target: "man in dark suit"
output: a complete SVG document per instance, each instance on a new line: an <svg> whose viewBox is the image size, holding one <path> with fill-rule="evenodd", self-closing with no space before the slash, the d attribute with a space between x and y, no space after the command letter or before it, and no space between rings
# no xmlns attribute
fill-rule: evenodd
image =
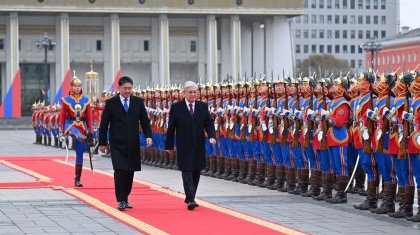
<svg viewBox="0 0 420 235"><path fill-rule="evenodd" d="M182 171L183 184L186 197L185 201L189 210L192 210L199 205L195 201L195 197L200 177L200 171L204 169L206 165L205 158L205 136L204 132L206 132L212 145L216 143L215 137L214 122L210 115L207 104L200 101L196 101L198 93L198 86L194 82L188 81L184 87L184 95L185 99L172 105L170 109L166 143L166 149L169 153L174 151L174 139L176 131L176 147L178 166L180 171Z"/></svg>
<svg viewBox="0 0 420 235"><path fill-rule="evenodd" d="M146 138L147 146L152 145L152 133L148 116L142 99L132 95L133 82L131 78L125 76L120 78L118 83L119 87L119 94L106 101L105 108L102 114L99 132L99 149L102 153L107 151L107 134L109 126L109 132L110 150L114 174L115 192L119 210L125 210L125 208L133 208L128 201L128 197L131 191L135 171L141 171L141 164L139 144L139 120L144 134Z"/></svg>

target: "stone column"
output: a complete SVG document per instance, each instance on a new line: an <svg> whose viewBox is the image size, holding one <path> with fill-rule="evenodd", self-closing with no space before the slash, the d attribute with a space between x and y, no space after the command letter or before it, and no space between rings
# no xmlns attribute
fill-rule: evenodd
<svg viewBox="0 0 420 235"><path fill-rule="evenodd" d="M218 72L217 51L217 24L216 19L214 15L211 15L207 16L207 77L208 81L213 81L213 82L217 81Z"/></svg>
<svg viewBox="0 0 420 235"><path fill-rule="evenodd" d="M72 77L72 73L70 70L70 43L69 39L70 35L69 24L69 17L67 13L62 13L56 17L55 31L56 33L56 59L55 70L56 76L55 88L53 92L51 92L51 96L55 95L58 91L64 80L66 75ZM51 97L52 99L55 97Z"/></svg>
<svg viewBox="0 0 420 235"><path fill-rule="evenodd" d="M228 74L234 77L238 76L238 73L241 77L242 76L241 65L241 24L240 19L238 15L233 15L235 16L231 16L231 54L232 58L231 59L232 63L231 72Z"/></svg>
<svg viewBox="0 0 420 235"><path fill-rule="evenodd" d="M106 22L104 27L105 39L106 39L104 43L105 47L104 70L104 89L109 89L117 78L118 75L119 77L121 72L120 55L120 23L118 14L111 14L110 17L106 18Z"/></svg>
<svg viewBox="0 0 420 235"><path fill-rule="evenodd" d="M3 96L7 93L9 88L12 84L13 80L15 76L19 70L19 27L18 12L11 12L7 18L6 27L5 49L6 53L6 77L5 81L6 81L5 87Z"/></svg>
<svg viewBox="0 0 420 235"><path fill-rule="evenodd" d="M163 14L159 16L160 40L160 46L159 50L160 54L159 61L159 84L169 84L170 82L170 60L169 39L169 25L168 18L166 14Z"/></svg>

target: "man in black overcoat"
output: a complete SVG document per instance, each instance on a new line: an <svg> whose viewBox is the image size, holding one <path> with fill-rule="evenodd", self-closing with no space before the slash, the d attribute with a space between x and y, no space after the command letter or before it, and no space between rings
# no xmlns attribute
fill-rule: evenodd
<svg viewBox="0 0 420 235"><path fill-rule="evenodd" d="M141 127L146 138L147 146L152 145L152 131L150 125L150 121L147 115L144 102L141 98L132 95L133 82L131 78L125 76L120 78L118 83L119 87L119 94L111 98L106 101L105 108L102 114L99 132L99 149L102 153L107 151L107 134L109 126L109 137L111 158L114 171L114 178L116 198L118 202L118 210L124 210L132 207L128 201L128 197L131 191L135 171L140 171L141 167L140 150L139 145L140 141L139 136L139 123Z"/></svg>
<svg viewBox="0 0 420 235"><path fill-rule="evenodd" d="M215 137L214 122L209 112L207 103L197 101L198 87L194 82L189 81L184 84L184 95L185 99L173 104L170 109L169 120L167 132L166 149L169 153L174 151L174 138L176 134L176 147L178 166L180 171L182 171L183 184L186 197L185 201L189 210L192 210L199 205L195 201L195 197L200 177L200 171L204 169L206 165L205 156L205 131L210 141L214 145L216 142Z"/></svg>

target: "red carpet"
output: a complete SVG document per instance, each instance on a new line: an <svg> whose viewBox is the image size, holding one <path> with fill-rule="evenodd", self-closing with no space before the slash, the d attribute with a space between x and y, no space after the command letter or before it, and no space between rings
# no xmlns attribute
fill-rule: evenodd
<svg viewBox="0 0 420 235"><path fill-rule="evenodd" d="M304 234L296 230L277 224L269 222L206 202L198 200L200 206L193 211L188 211L182 197L177 193L156 185L150 184L138 180L134 183L132 192L129 199L134 208L121 212L115 209L116 205L112 175L106 172L97 171L92 175L86 164L82 175L83 188L73 188L74 178L74 165L62 162L63 158L53 157L4 157L0 163L24 172L33 176L34 172L37 173L38 182L32 182L0 183L0 188L23 187L27 188L48 186L62 190L70 194L142 232L153 234L276 234ZM51 180L51 182L43 182L40 177L46 181Z"/></svg>

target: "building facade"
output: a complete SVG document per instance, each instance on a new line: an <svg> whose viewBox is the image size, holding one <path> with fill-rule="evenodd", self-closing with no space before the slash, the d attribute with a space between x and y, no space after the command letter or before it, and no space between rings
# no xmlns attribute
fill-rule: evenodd
<svg viewBox="0 0 420 235"><path fill-rule="evenodd" d="M303 0L278 1L274 0L207 0L174 0L168 1L132 0L89 0L67 1L18 0L0 3L0 54L1 100L0 117L19 117L22 113L27 116L31 104L40 99L52 102L61 95L63 81L72 77L74 71L79 78L83 78L84 73L90 70L91 63L100 76L100 90L116 89L113 82L122 75L133 77L135 84L144 88L148 86L181 83L187 80L219 82L226 74L234 77L271 72L278 75L283 71L293 71L294 61L289 18L302 14ZM36 46L36 42L43 38L44 33L48 33L48 37L56 43L55 49L45 51Z"/></svg>
<svg viewBox="0 0 420 235"><path fill-rule="evenodd" d="M380 72L391 72L396 70L399 68L398 72L403 72L409 70L420 70L420 28L409 31L381 40L376 42L382 44L382 49L374 53L373 60L373 64L376 69ZM366 53L366 66L370 66L372 62L371 58L371 53Z"/></svg>
<svg viewBox="0 0 420 235"><path fill-rule="evenodd" d="M400 25L399 24L400 0L304 0L304 16L296 17L292 20L292 31L293 35L296 64L307 58L309 55L318 54L329 54L341 59L347 60L353 71L364 69L365 64L365 53L362 46L365 42L372 38L380 39L395 35L399 32Z"/></svg>

